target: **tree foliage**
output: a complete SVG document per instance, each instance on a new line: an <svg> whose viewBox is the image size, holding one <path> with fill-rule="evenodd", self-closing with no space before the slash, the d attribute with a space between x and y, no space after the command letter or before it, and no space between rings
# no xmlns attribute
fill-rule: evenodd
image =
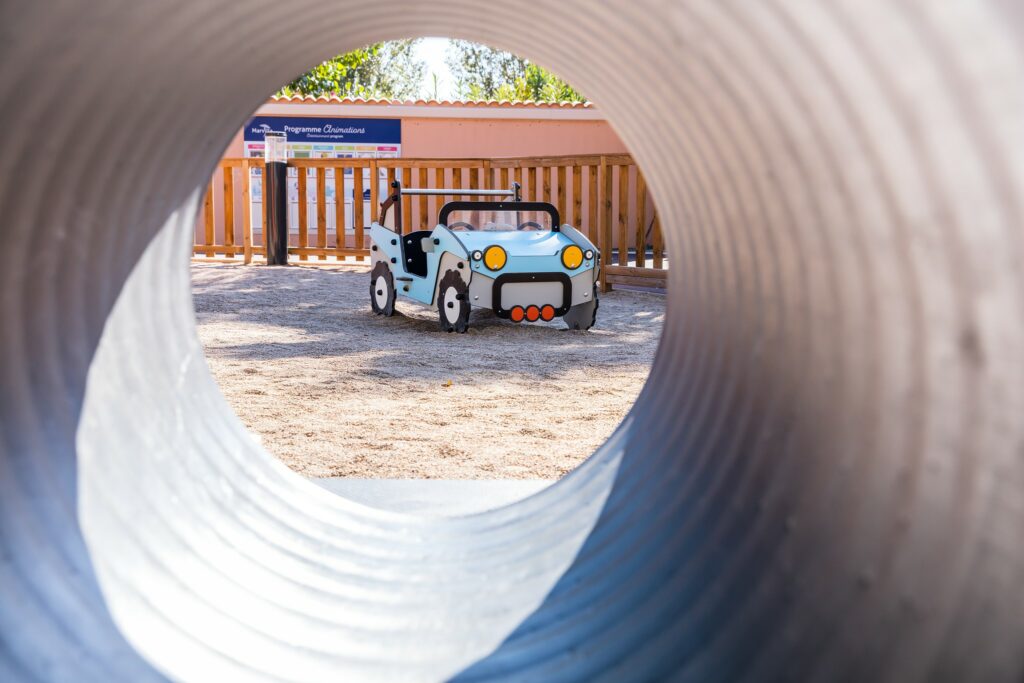
<svg viewBox="0 0 1024 683"><path fill-rule="evenodd" d="M415 57L414 51L416 39L375 43L364 48L337 56L320 64L298 77L278 92L279 96L307 96L336 95L340 97L391 98L402 99L416 97L420 92L426 65Z"/></svg>
<svg viewBox="0 0 1024 683"><path fill-rule="evenodd" d="M513 54L468 41L452 40L450 52L446 60L454 78L458 96L468 99L485 100L527 100L549 102L585 102L585 97L563 80L547 70Z"/></svg>

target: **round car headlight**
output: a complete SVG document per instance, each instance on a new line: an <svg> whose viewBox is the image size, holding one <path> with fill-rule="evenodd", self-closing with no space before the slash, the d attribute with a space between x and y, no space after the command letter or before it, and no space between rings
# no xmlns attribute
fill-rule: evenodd
<svg viewBox="0 0 1024 683"><path fill-rule="evenodd" d="M507 255L505 251L502 247L496 245L492 245L485 250L483 256L483 261L487 268L493 271L503 268L507 261Z"/></svg>
<svg viewBox="0 0 1024 683"><path fill-rule="evenodd" d="M577 268L582 264L584 257L583 251L577 245L569 245L563 249L561 258L564 266L568 269L572 270Z"/></svg>
<svg viewBox="0 0 1024 683"><path fill-rule="evenodd" d="M483 257L483 253L478 250L474 250L476 251L472 252L471 257L474 261L480 261Z"/></svg>

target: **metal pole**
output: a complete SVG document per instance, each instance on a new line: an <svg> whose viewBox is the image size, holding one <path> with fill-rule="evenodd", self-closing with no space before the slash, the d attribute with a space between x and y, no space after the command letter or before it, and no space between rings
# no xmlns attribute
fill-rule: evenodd
<svg viewBox="0 0 1024 683"><path fill-rule="evenodd" d="M498 197L503 196L510 196L514 197L516 193L514 189L507 190L487 189L457 189L413 188L405 188L401 190L401 194L408 195L431 196L494 196Z"/></svg>
<svg viewBox="0 0 1024 683"><path fill-rule="evenodd" d="M267 265L287 265L288 257L287 192L287 171L286 134L282 132L268 132L265 137L264 203L265 207L265 222L264 237Z"/></svg>

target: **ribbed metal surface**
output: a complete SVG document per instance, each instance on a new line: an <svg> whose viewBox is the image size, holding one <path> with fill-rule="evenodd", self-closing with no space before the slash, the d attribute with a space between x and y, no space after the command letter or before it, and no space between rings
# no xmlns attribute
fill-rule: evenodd
<svg viewBox="0 0 1024 683"><path fill-rule="evenodd" d="M1012 2L592 2L587 0L390 2L65 1L32 3L0 3L0 210L4 258L0 283L0 680L495 680L930 680L1019 682L1024 674L1024 58L1020 9ZM197 193L233 131L275 86L326 56L376 39L447 34L511 48L557 70L598 102L635 154L656 196L672 257L668 319L651 379L622 428L584 466L551 489L508 508L465 518L430 520L371 510L332 496L288 472L244 433L207 372L194 330L186 264Z"/></svg>

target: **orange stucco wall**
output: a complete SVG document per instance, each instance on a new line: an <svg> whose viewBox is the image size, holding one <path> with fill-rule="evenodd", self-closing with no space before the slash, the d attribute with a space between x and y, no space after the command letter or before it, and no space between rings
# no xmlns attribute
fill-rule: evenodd
<svg viewBox="0 0 1024 683"><path fill-rule="evenodd" d="M604 153L625 153L626 149L619 138L605 121L512 120L502 119L405 119L402 124L403 156L433 158L550 156Z"/></svg>
<svg viewBox="0 0 1024 683"><path fill-rule="evenodd" d="M594 120L432 118L402 117L402 156L416 158L482 158L626 153L627 149L605 120ZM233 139L225 152L225 157L241 157L243 153L241 129Z"/></svg>

